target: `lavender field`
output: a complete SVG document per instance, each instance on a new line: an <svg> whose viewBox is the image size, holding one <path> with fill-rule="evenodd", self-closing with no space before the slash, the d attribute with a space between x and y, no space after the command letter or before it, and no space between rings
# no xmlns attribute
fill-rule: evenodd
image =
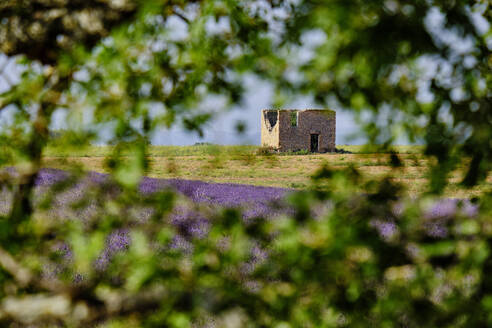
<svg viewBox="0 0 492 328"><path fill-rule="evenodd" d="M178 179L163 179L143 177L138 187L138 192L142 198L163 191L175 191L180 198L170 216L171 223L192 225L191 230L200 235L206 233L195 226L198 225L204 228L209 224L202 212L212 213L222 208L233 208L241 210L244 221L254 218L272 218L282 215L295 216L295 209L288 200L290 194L303 196L303 192L291 189L227 183L209 183L201 181ZM74 218L86 221L96 220L105 210L104 203L117 198L119 191L110 175L96 172L88 172L75 175L67 171L56 169L42 169L37 176L35 191L35 202L39 204L39 214L60 219ZM445 237L446 233L446 222L458 216L473 218L478 215L478 206L468 200L448 198L420 201L421 218L425 220L429 235ZM406 206L416 202L411 199L402 199L391 204L393 218L389 220L372 219L371 223L385 239L394 232L394 220L403 215ZM144 222L154 214L154 208L129 204L125 213L129 222ZM4 186L0 200L0 213L5 216L9 213L12 201L12 193ZM332 203L329 201L316 204L310 209L310 215L314 218L327 215ZM15 180L16 172L13 168L4 171L11 178ZM105 199L97 199L97 190L103 190ZM48 199L52 202L53 206L42 206L43 200Z"/></svg>
<svg viewBox="0 0 492 328"><path fill-rule="evenodd" d="M194 221L196 216L200 216L199 211L216 210L223 208L234 208L242 211L242 215L245 220L257 217L270 217L282 214L292 213L292 209L288 207L285 199L293 190L284 188L266 187L236 184L220 183L208 183L200 181L177 179L160 179L143 177L138 187L138 192L141 198L163 191L171 191L179 194L179 200L171 217L171 222L179 222L185 220ZM81 175L75 175L67 171L56 169L42 169L37 176L34 191L34 202L39 204L37 214L60 219L76 218L85 221L97 220L99 216L107 210L104 206L106 202L116 199L120 192L110 175L94 172L88 172ZM125 212L128 221L143 222L153 215L154 211L152 207L128 204L128 208ZM5 216L11 211L12 194L5 186L1 192L0 205L0 213ZM17 174L14 169L8 169L4 171L10 179L14 180ZM103 198L98 198L97 194L102 191ZM43 205L48 199L51 205Z"/></svg>
<svg viewBox="0 0 492 328"><path fill-rule="evenodd" d="M138 189L142 196L165 190L173 190L193 203L227 207L240 207L245 210L249 209L247 217L262 216L268 216L275 207L286 205L284 198L297 191L293 189L228 183L210 183L196 180L176 179L164 179L143 177L139 184ZM60 194L57 201L59 205L69 204L81 197L92 187L114 183L108 174L93 172L86 172L81 177L77 176L79 180ZM459 208L470 217L477 214L477 206L472 205L470 201L453 198L443 198L427 208L423 217L429 218L450 217L455 215ZM54 169L41 169L36 179L36 191L39 196L57 184L69 181L75 177L69 171ZM4 195L1 200L1 206L3 214L7 212L9 202L8 191L4 189ZM16 171L8 168L5 172L15 179Z"/></svg>
<svg viewBox="0 0 492 328"><path fill-rule="evenodd" d="M48 230L54 224L63 230L63 225L82 224L80 234L90 236L94 227L106 227L99 247L92 245L90 240L65 239L53 233L44 252L47 257L39 260L39 276L45 284L57 284L64 280L73 290L89 284L92 280L102 283L108 279L117 284L129 261L135 261L135 247L141 247L142 237L134 231L144 232L153 238L149 242L152 265L172 259L179 270L183 270L183 263L199 263L205 244L219 252L222 261L227 261L233 240L238 238L234 229L227 231L228 224L224 220L224 210L238 211L240 228L251 233L246 244L240 244L242 249L232 248L241 255L234 263L234 269L225 267L221 275L227 280L233 270L234 280L247 297L260 294L268 285L256 275L262 270L280 265L277 253L287 246L284 260L297 251L288 247L285 238L299 234L300 242L316 248L318 231L329 224L338 227L336 238L344 239L344 231L355 231L352 225L357 226L387 247L404 238L405 218L418 213L417 240L445 241L460 233L459 221L479 219L479 207L468 200L446 198L436 199L400 199L390 200L380 208L368 204L371 194L354 195L338 204L336 199L316 199L310 191L236 184L211 183L178 179L160 179L143 177L134 193L117 184L111 175L93 172L73 172L56 169L42 169L37 175L33 197L34 208L32 221ZM10 213L13 197L8 184L4 184L0 199L0 214L6 216ZM256 222L273 222L274 233L254 232ZM409 242L406 252L410 258L420 258L422 250ZM2 171L2 177L16 182L18 175L14 168ZM152 231L173 231L164 241ZM308 240L302 242L306 229L303 222L313 229ZM173 199L168 209L159 208L159 196L166 203ZM350 215L362 216L370 220L354 221ZM303 267L306 273L315 270L316 264ZM26 317L26 322L31 322L42 313ZM112 298L103 298L105 305L111 307ZM325 258L336 262L336 253ZM309 207L302 206L304 199L309 199ZM367 214L368 209L375 211L372 216ZM159 288L156 296L164 297ZM208 318L212 323L217 318ZM86 270L88 265L94 272Z"/></svg>

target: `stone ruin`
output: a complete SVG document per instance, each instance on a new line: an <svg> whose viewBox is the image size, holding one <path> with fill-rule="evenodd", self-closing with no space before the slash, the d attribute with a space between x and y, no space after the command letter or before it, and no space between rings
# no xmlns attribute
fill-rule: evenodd
<svg viewBox="0 0 492 328"><path fill-rule="evenodd" d="M262 110L261 121L261 146L268 147L282 152L289 151L299 151L306 150L312 152L335 152L336 111L320 109L291 110L283 109L266 109Z"/></svg>

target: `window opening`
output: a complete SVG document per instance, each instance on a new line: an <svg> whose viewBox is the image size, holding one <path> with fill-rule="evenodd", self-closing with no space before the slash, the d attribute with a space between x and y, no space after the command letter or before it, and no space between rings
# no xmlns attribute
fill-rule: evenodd
<svg viewBox="0 0 492 328"><path fill-rule="evenodd" d="M293 127L298 125L298 112L296 111L292 111L291 113L290 111L290 116L291 126L293 126Z"/></svg>

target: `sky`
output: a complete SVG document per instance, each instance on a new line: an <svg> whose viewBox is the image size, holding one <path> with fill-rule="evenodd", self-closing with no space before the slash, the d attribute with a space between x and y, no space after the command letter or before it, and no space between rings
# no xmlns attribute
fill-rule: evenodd
<svg viewBox="0 0 492 328"><path fill-rule="evenodd" d="M262 109L268 108L273 96L273 88L269 83L249 75L245 79L245 92L244 101L241 105L228 108L218 99L210 98L206 107L223 108L217 112L216 117L204 126L204 136L200 137L197 133L188 132L178 124L169 129L164 127L157 129L151 139L153 145L192 145L196 143L205 142L223 145L231 145L240 144L259 145L261 138L260 115ZM358 144L363 143L363 138L353 139L352 135L358 131L352 112L337 109L337 130L336 134L337 144ZM0 93L8 90L10 85L14 85L19 82L19 77L21 70L13 58L8 58L0 53L0 71L6 65L0 78ZM302 97L292 102L286 104L285 108L297 109L314 108L322 108L309 97ZM64 129L66 116L61 113L55 113L52 119L52 129ZM239 135L236 130L236 122L244 122L247 131ZM0 127L2 122L9 122L9 110L0 114ZM102 140L109 136L102 131Z"/></svg>
<svg viewBox="0 0 492 328"><path fill-rule="evenodd" d="M217 118L207 124L204 130L204 137L200 138L197 134L190 134L178 126L170 130L161 129L154 135L152 143L162 145L168 144L177 145L187 145L199 142L208 142L216 144L248 144L259 145L261 138L260 115L262 109L268 108L273 98L273 90L270 84L252 76L246 76L244 83L246 91L243 104L221 111ZM329 108L337 111L337 131L336 136L338 144L364 143L362 138L352 139L352 134L356 133L358 129L352 113L334 108ZM187 37L187 26L182 20L171 16L166 23L169 29L173 39L183 39ZM314 47L325 41L325 36L318 33L310 33L303 39L304 47L300 52L300 56L308 57ZM301 97L292 102L285 104L284 108L296 109L317 108L323 108L310 97ZM209 33L220 33L229 29L228 19L221 19L217 22L211 19L207 23L207 29ZM246 131L241 135L237 134L235 127L238 120L246 124ZM218 108L223 107L220 100L211 99L206 107ZM279 29L279 26L271 26L272 30ZM282 15L282 11L270 14ZM274 20L270 16L269 20L274 24Z"/></svg>
<svg viewBox="0 0 492 328"><path fill-rule="evenodd" d="M232 145L233 144L246 144L259 145L261 137L261 128L260 124L261 116L261 110L269 108L269 104L273 96L273 88L268 82L262 81L257 78L250 76L245 79L246 92L244 103L219 113L219 115L205 126L204 131L204 137L202 138L195 134L190 134L178 127L168 130L159 130L154 136L152 140L153 144L161 144L186 145L193 144L197 142L208 142L216 144ZM351 134L356 133L358 129L353 117L353 114L348 111L337 110L337 144L344 144L363 143L363 139L351 140ZM286 104L285 108L295 109L316 108L323 108L318 105L309 97L302 97L293 102ZM239 121L245 123L246 127L245 133L239 135L236 131L236 124ZM220 101L216 102L220 107Z"/></svg>
<svg viewBox="0 0 492 328"><path fill-rule="evenodd" d="M163 127L156 131L152 137L151 142L156 145L190 145L200 142L206 142L225 145L240 144L246 144L259 145L261 137L260 116L262 109L268 108L273 98L273 90L270 84L253 76L246 76L244 80L246 92L243 103L231 108L227 108L220 99L210 97L205 105L209 108L218 108L218 114L215 119L205 125L203 138L194 133L187 132L181 125L175 125L170 130ZM443 29L444 15L437 10L430 11L426 18L428 28L436 38L436 42L448 44L458 54L465 53L473 48L468 40L459 38L455 32ZM337 112L336 142L338 145L349 144L365 144L365 138L361 135L353 113L339 108L329 108ZM20 68L13 59L0 54L0 72L5 73L0 76L0 93L8 90L9 86L19 82ZM431 60L423 58L420 64L430 73L420 82L418 98L425 102L432 100L432 96L428 91L429 81L435 73L436 63ZM313 48L324 41L322 34L314 32L305 34L303 42L304 46L300 51L301 58L310 56ZM310 96L302 96L289 103L285 104L284 108L294 109L317 108L323 108L315 103ZM166 22L173 38L185 38L187 33L182 21L177 19L170 19ZM490 23L477 13L471 15L476 26L482 33L486 33L490 28ZM61 112L54 115L51 128L56 129L61 129L65 127L66 116ZM225 20L217 23L212 22L208 26L209 33L219 33L227 28L228 24ZM246 126L246 132L238 136L235 126L238 121L243 122ZM9 121L9 111L1 111L0 116L0 130L2 125ZM101 134L102 141L110 135L103 130ZM409 144L405 139L401 138L396 143L403 144Z"/></svg>

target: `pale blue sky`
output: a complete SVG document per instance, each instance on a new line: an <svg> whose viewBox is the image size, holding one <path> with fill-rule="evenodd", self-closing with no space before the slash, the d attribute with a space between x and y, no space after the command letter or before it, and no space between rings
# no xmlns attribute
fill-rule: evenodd
<svg viewBox="0 0 492 328"><path fill-rule="evenodd" d="M184 130L180 125L176 125L171 129L162 128L156 131L152 139L152 143L158 145L189 145L198 142L209 142L217 144L251 144L258 145L260 141L260 114L262 109L268 108L273 98L273 91L270 84L251 76L246 76L244 82L246 90L245 101L239 106L228 108L223 103L220 98L212 97L205 102L204 108L215 108L217 113L216 118L205 126L204 131L205 135L202 139L195 133L190 133ZM455 54L463 56L468 60L470 65L474 65L472 56L465 55L474 48L471 40L459 37L456 31L444 29L445 16L436 9L430 10L426 18L426 25L437 43L449 45ZM336 134L337 144L360 144L366 140L361 136L353 113L332 107L337 113L337 127ZM424 102L431 101L433 96L427 91L429 84L429 79L436 74L437 62L434 58L422 58L419 64L429 73L423 75L420 81L418 99ZM303 34L303 47L298 49L296 61L309 60L316 45L324 41L325 35L317 30ZM0 72L4 64L8 62L4 76L0 76L0 93L9 89L8 85L18 83L20 70L13 60L8 61L7 57L0 53ZM171 32L171 36L178 39L187 37L187 27L180 18L172 17L166 23ZM285 104L285 108L323 108L315 103L311 97L303 96ZM490 23L479 13L470 13L471 18L480 34L486 34L490 29ZM228 21L222 19L217 23L212 20L206 24L209 33L221 33L229 28ZM66 115L61 111L54 115L52 127L56 129L65 128ZM245 122L247 129L243 135L237 135L235 127L238 121ZM0 127L9 123L9 111L2 111L0 115ZM295 79L296 72L287 72L285 77ZM109 128L101 132L103 138L111 133ZM399 139L398 143L403 144L408 143L403 139ZM281 29L281 26L272 26L272 30ZM271 14L282 15L282 11ZM459 89L455 93L459 99ZM489 42L492 50L492 38Z"/></svg>
<svg viewBox="0 0 492 328"><path fill-rule="evenodd" d="M262 109L268 108L273 96L273 88L269 83L252 76L248 76L244 79L246 91L245 100L240 106L229 108L218 99L212 97L204 104L208 108L217 108L217 114L215 118L204 126L204 137L200 138L196 133L190 133L178 124L169 129L163 127L155 131L151 142L156 145L189 145L199 142L207 142L226 145L237 144L248 144L259 145L261 136L260 129L260 114ZM362 143L362 139L351 139L352 134L357 132L357 126L354 121L352 113L337 109L337 144ZM7 90L10 84L16 84L19 80L20 68L15 64L15 60L0 54L0 68L9 61L3 75L0 79L0 93ZM300 97L296 101L286 104L285 108L322 108L309 97ZM60 110L53 117L52 128L57 129L66 128L66 115ZM10 123L10 111L4 111L0 116L0 125ZM247 130L239 136L235 128L238 121L245 123ZM103 139L111 133L109 129L101 133Z"/></svg>

